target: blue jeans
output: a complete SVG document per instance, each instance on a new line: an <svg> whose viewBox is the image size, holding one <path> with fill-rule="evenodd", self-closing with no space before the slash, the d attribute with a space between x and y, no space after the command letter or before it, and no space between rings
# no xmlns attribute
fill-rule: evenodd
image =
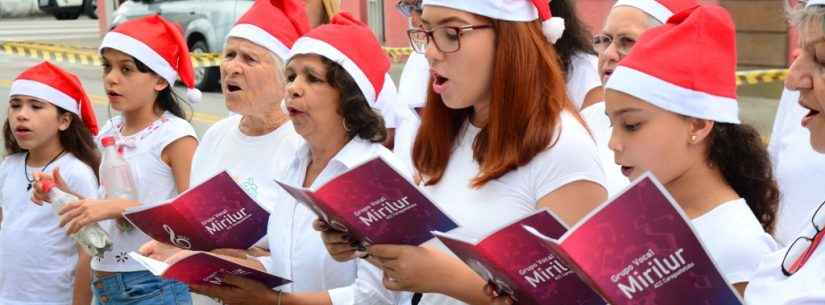
<svg viewBox="0 0 825 305"><path fill-rule="evenodd" d="M92 283L92 289L95 305L192 305L191 296L188 287L180 282L163 279L154 275L147 271L138 271L136 272L124 272L113 275L95 279Z"/></svg>

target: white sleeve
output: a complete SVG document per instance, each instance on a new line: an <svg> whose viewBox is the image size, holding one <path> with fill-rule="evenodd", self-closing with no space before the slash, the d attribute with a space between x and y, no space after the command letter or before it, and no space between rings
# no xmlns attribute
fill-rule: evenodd
<svg viewBox="0 0 825 305"><path fill-rule="evenodd" d="M357 259L357 277L354 283L349 286L333 289L328 292L333 305L393 305L397 304L403 293L391 291L382 286L383 272L379 269L363 259Z"/></svg>
<svg viewBox="0 0 825 305"><path fill-rule="evenodd" d="M556 142L547 150L536 156L529 164L530 175L528 184L531 188L536 200L539 200L548 194L565 185L577 181L590 181L605 187L605 175L595 142L588 132L575 117L566 112L561 114L561 133Z"/></svg>
<svg viewBox="0 0 825 305"><path fill-rule="evenodd" d="M568 95L575 105L577 109L581 109L587 94L593 89L602 85L598 73L598 59L595 55L578 53L572 56L567 79L567 83Z"/></svg>

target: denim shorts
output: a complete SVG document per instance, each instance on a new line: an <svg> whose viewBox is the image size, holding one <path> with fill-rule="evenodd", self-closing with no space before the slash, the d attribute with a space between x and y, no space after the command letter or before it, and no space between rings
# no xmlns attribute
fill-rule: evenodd
<svg viewBox="0 0 825 305"><path fill-rule="evenodd" d="M92 291L94 296L94 300L93 304L98 305L192 305L192 300L188 287L184 284L176 281L166 280L156 276L147 271L140 271L136 272L123 272L108 276L95 279L92 283Z"/></svg>

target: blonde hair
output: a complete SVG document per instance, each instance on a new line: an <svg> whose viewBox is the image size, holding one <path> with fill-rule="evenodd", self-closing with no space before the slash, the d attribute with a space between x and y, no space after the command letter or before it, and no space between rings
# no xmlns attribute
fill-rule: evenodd
<svg viewBox="0 0 825 305"><path fill-rule="evenodd" d="M340 0L322 0L322 4L326 15L325 21L328 22L331 20L332 16L335 16L339 11L340 13Z"/></svg>

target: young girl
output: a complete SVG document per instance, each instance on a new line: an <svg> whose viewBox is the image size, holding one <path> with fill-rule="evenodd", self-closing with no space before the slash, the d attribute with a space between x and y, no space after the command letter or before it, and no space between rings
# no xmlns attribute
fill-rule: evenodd
<svg viewBox="0 0 825 305"><path fill-rule="evenodd" d="M733 22L725 10L716 6L701 6L675 15L663 26L646 31L607 82L606 111L614 127L610 147L615 153L616 163L622 167L622 172L632 180L649 170L662 182L691 219L699 236L729 282L742 292L752 277L761 258L776 248L774 240L766 233L771 231L779 196L767 152L758 134L752 127L739 124L734 74L736 65L735 32Z"/></svg>
<svg viewBox="0 0 825 305"><path fill-rule="evenodd" d="M65 184L77 194L89 198L95 198L98 186L96 170L99 164L99 156L94 146L93 135L97 133L97 123L90 102L77 77L48 62L43 62L21 73L12 84L9 97L8 118L4 125L3 134L7 156L0 164L0 208L4 215L0 236L0 304L9 305L38 304L70 305L88 305L92 299L89 289L89 256L79 248L59 225L59 219L50 205L39 206L32 204L30 191L33 187L35 173L62 170Z"/></svg>
<svg viewBox="0 0 825 305"><path fill-rule="evenodd" d="M200 95L193 87L193 72L187 46L177 27L159 16L151 16L123 23L105 36L100 49L103 59L103 74L104 86L112 108L121 112L121 116L114 117L102 128L99 138L114 135L123 151L125 159L130 163L137 187L137 201L121 199L97 200L83 200L70 204L62 213L61 224L67 224L67 230L72 233L89 223L105 220L101 224L111 236L114 245L112 251L106 253L103 258L92 260L94 274L93 291L98 304L191 304L191 298L187 287L179 282L167 281L154 276L129 257L128 253L136 250L151 239L138 230L122 226L117 220L125 209L141 204L153 204L169 199L188 188L191 161L197 144L194 129L184 118L184 114L171 88L178 76L189 89L189 100L196 101Z"/></svg>

